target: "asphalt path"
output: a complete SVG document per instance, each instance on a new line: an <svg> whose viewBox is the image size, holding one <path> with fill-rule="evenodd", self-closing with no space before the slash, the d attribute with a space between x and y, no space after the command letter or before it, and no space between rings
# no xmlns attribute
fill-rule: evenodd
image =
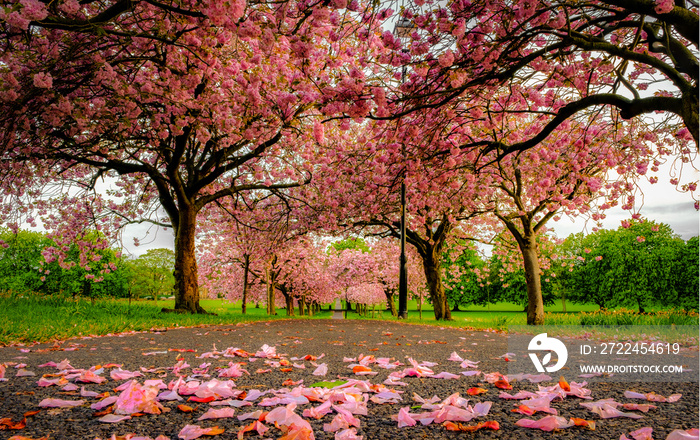
<svg viewBox="0 0 700 440"><path fill-rule="evenodd" d="M147 371L133 380L162 379L166 385L176 379L176 374L202 382L219 377L220 372L239 361L249 373L233 379L236 389L248 392L287 389L340 378L358 379L381 385L393 371L411 367L410 360L434 363L434 373L447 372L459 375L457 379L406 377L402 379L406 386L388 386L402 392L402 401L394 404L367 403L367 415L358 415L357 434L367 439L453 439L457 438L568 439L617 439L643 427L652 427L654 439L664 439L675 429L698 428L698 383L634 383L594 382L587 385L593 400L612 398L619 402L652 403L657 406L637 419L622 417L603 419L581 406L582 399L570 397L553 401L551 407L567 419L574 417L596 421L595 430L576 426L553 432L518 427L515 422L524 418L539 419L547 415L539 413L530 417L512 412L517 401L498 398L502 390L484 380L484 375L465 376L459 362L448 360L452 352L477 363L481 373L508 372L507 337L501 333L364 320L285 320L234 325L161 330L69 340L53 344L0 348L0 364L6 364L5 381L0 382L0 418L19 423L27 412L40 411L26 417L26 428L0 431L0 440L18 435L34 439L105 439L132 434L154 438L160 435L175 440L185 425L220 426L225 432L208 438L237 438L238 430L252 422L229 418L197 421L210 408L210 404L181 401L162 401L162 414L146 414L115 423L102 423L90 405L98 401L96 397L80 397L80 391L62 391L62 385L41 387L36 383L43 375L54 380L59 370L44 363L66 361L76 370L109 365L99 376L109 379L102 383L75 384L89 391L119 395L113 390L125 381L110 378L111 364L119 364L124 371ZM448 431L442 424L419 425L399 428L395 417L401 408L414 407L410 412L421 412L413 398L415 393L427 399L436 396L442 400L457 392L472 403L494 402L488 414L463 424L472 426L481 421L498 421L499 431L485 429L468 433ZM360 355L386 358L406 364L391 370L369 366L377 375L357 377L348 366ZM253 354L265 345L274 347L279 359L255 359L202 356L206 353L220 353L234 347ZM623 396L626 390L664 395L683 394L676 403L656 403L629 399ZM316 439L334 439L334 433L322 429L335 415L331 413L318 420L309 419ZM540 384L522 380L512 382L511 395L523 390L537 392L540 386L551 386L557 383L559 376ZM39 408L39 403L48 398L86 401L83 405L71 408ZM265 436L246 432L245 439L280 438L284 434L272 426ZM235 409L236 415L260 409L270 411L273 407L258 407L262 397L250 406ZM327 365L328 373L321 378L311 374L321 362ZM279 362L282 358L289 360L292 368L269 366L266 361ZM475 387L485 388L486 394L467 396L467 389ZM194 408L193 412L183 412L176 407L182 403ZM581 378L566 375L571 372L562 371L569 382L583 382ZM319 404L313 402L296 408L296 413ZM185 362L190 366L172 370Z"/></svg>

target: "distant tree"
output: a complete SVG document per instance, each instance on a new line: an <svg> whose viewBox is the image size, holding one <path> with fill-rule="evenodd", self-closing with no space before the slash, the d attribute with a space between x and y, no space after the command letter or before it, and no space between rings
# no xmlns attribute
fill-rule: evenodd
<svg viewBox="0 0 700 440"><path fill-rule="evenodd" d="M135 259L126 260L123 270L127 271L126 277L132 292L131 297L135 292L137 297L147 296L152 297L157 304L158 297L171 294L175 282L173 274L173 269L175 261L175 254L171 249L161 248L149 250L144 254Z"/></svg>
<svg viewBox="0 0 700 440"><path fill-rule="evenodd" d="M33 292L50 294L63 293L75 296L81 295L94 299L103 296L119 296L123 294L124 284L116 272L119 256L115 250L109 248L97 250L88 257L77 244L66 246L63 252L66 258L57 258L48 250L57 244L45 234L18 229L14 232L4 228L0 233L0 239L4 244L0 249L0 290L8 290L16 292ZM85 240L100 241L100 235L93 231L87 231L84 236ZM76 262L80 260L81 264L76 267Z"/></svg>
<svg viewBox="0 0 700 440"><path fill-rule="evenodd" d="M475 249L467 247L461 247L458 249L450 249L443 253L443 265L445 272L445 289L448 302L453 308L453 311L457 311L459 306L478 305L484 305L489 303L489 294L484 277L486 264Z"/></svg>
<svg viewBox="0 0 700 440"><path fill-rule="evenodd" d="M528 300L528 291L524 268L512 269L511 259L502 255L494 254L490 260L488 267L489 271L487 284L488 288L488 303L505 302L520 305L527 312ZM552 285L547 278L542 284L542 301L544 306L552 305L557 298Z"/></svg>
<svg viewBox="0 0 700 440"><path fill-rule="evenodd" d="M354 249L359 250L366 253L371 250L363 238L347 238L340 241L335 242L331 244L331 248L335 250L339 254L346 249Z"/></svg>
<svg viewBox="0 0 700 440"><path fill-rule="evenodd" d="M624 221L622 226L615 231L609 230L601 230L587 236L581 240L581 252L570 267L569 275L564 277L563 284L567 291L567 297L574 302L585 303L595 303L602 308L623 306L635 307L641 312L653 304L676 305L679 298L685 298L683 302L688 303L687 294L692 291L693 281L683 284L688 276L692 276L692 269L688 268L686 273L677 269L693 263L693 257L688 255L689 263L682 263L687 247L683 240L673 232L670 226L647 220ZM696 305L698 296L696 275L694 295ZM697 254L694 258L697 267Z"/></svg>
<svg viewBox="0 0 700 440"><path fill-rule="evenodd" d="M0 239L4 244L0 249L0 291L8 291L12 293L20 293L28 291L38 291L42 283L41 279L42 275L39 262L43 259L41 252L44 247L49 245L50 241L41 233L22 230L13 231L3 227L0 231Z"/></svg>
<svg viewBox="0 0 700 440"><path fill-rule="evenodd" d="M669 303L674 304L685 309L698 309L698 305L699 279L700 279L699 270L700 265L699 258L700 249L698 237L696 236L689 239L679 253L675 262L675 266L673 270L674 275L674 284L675 298L669 298Z"/></svg>

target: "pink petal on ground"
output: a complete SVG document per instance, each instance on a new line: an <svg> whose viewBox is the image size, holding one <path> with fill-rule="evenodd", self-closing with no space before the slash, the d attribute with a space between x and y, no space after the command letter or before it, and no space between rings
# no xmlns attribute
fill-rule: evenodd
<svg viewBox="0 0 700 440"><path fill-rule="evenodd" d="M450 361L458 362L462 362L465 360L460 356L454 351L453 351L448 359Z"/></svg>
<svg viewBox="0 0 700 440"><path fill-rule="evenodd" d="M675 402L679 400L682 396L681 394L673 394L667 398L661 395L653 393L648 393L644 394L636 392L630 391L625 391L624 396L628 398L639 399L643 399L648 401L659 402Z"/></svg>
<svg viewBox="0 0 700 440"><path fill-rule="evenodd" d="M447 372L442 372L437 374L430 376L431 378L444 379L457 379L461 376Z"/></svg>
<svg viewBox="0 0 700 440"><path fill-rule="evenodd" d="M65 359L63 360L57 364L53 365L59 370L71 370L75 368L71 366L69 360L67 359Z"/></svg>
<svg viewBox="0 0 700 440"><path fill-rule="evenodd" d="M514 395L512 395L506 392L502 392L499 394L499 398L504 399L508 399L519 400L526 399L535 398L539 397L539 395L535 393L523 390L520 391Z"/></svg>
<svg viewBox="0 0 700 440"><path fill-rule="evenodd" d="M179 432L178 436L180 439L187 440L192 440L208 434L214 430L214 428L202 428L197 425L187 425Z"/></svg>
<svg viewBox="0 0 700 440"><path fill-rule="evenodd" d="M476 417L482 417L488 414L492 405L492 402L488 401L484 402L480 402L475 404L473 408L473 411Z"/></svg>
<svg viewBox="0 0 700 440"><path fill-rule="evenodd" d="M678 429L674 430L667 436L666 440L700 440L700 432L697 428L693 428L685 431Z"/></svg>
<svg viewBox="0 0 700 440"><path fill-rule="evenodd" d="M436 403L440 401L439 397L435 395L431 398L430 399L426 399L414 392L413 395L413 400L418 403L425 404L425 403L432 404Z"/></svg>
<svg viewBox="0 0 700 440"><path fill-rule="evenodd" d="M77 382L88 383L94 383L99 384L107 380L103 377L99 376L92 371L88 370L83 370L79 376L76 380Z"/></svg>
<svg viewBox="0 0 700 440"><path fill-rule="evenodd" d="M131 419L131 417L129 416L123 416L112 414L108 414L98 419L98 421L105 423L116 423L122 421Z"/></svg>
<svg viewBox="0 0 700 440"><path fill-rule="evenodd" d="M100 394L98 392L86 390L84 386L82 388L81 386L80 396L83 397L96 397ZM65 391L65 386L64 389Z"/></svg>
<svg viewBox="0 0 700 440"><path fill-rule="evenodd" d="M130 415L134 413L141 412L151 414L160 414L162 407L156 400L159 390L155 387L143 387L136 381L132 381L129 387L120 393L115 404L115 414Z"/></svg>
<svg viewBox="0 0 700 440"><path fill-rule="evenodd" d="M417 422L410 416L409 411L410 407L402 407L399 411L397 418L398 423L398 427L400 428L408 426L415 426Z"/></svg>
<svg viewBox="0 0 700 440"><path fill-rule="evenodd" d="M478 363L480 362L475 362L468 360L463 360L461 364L460 365L461 368L478 368Z"/></svg>
<svg viewBox="0 0 700 440"><path fill-rule="evenodd" d="M178 393L174 390L170 391L166 391L158 395L157 399L161 401L184 400L183 399L180 395L179 397Z"/></svg>
<svg viewBox="0 0 700 440"><path fill-rule="evenodd" d="M235 389L235 384L232 380L224 381L216 379L211 380L200 384L194 394L198 397L203 398L213 396L219 399L236 398L243 392Z"/></svg>
<svg viewBox="0 0 700 440"><path fill-rule="evenodd" d="M321 363L312 373L312 375L317 376L324 376L326 375L328 371L328 367L326 363Z"/></svg>
<svg viewBox="0 0 700 440"><path fill-rule="evenodd" d="M626 403L622 405L623 409L630 410L636 410L641 411L645 413L649 411L651 409L655 409L658 407L657 406L650 404L649 404Z"/></svg>
<svg viewBox="0 0 700 440"><path fill-rule="evenodd" d="M74 407L83 405L85 402L84 400L72 401L53 398L48 398L41 401L38 406L40 407L61 408Z"/></svg>
<svg viewBox="0 0 700 440"><path fill-rule="evenodd" d="M33 372L22 368L23 369L19 369L16 374L16 377L22 377L35 376L37 375Z"/></svg>
<svg viewBox="0 0 700 440"><path fill-rule="evenodd" d="M248 371L242 368L242 363L237 363L229 362L229 368L224 369L219 372L219 377L230 378L235 378L240 377L244 374L249 375Z"/></svg>
<svg viewBox="0 0 700 440"><path fill-rule="evenodd" d="M523 427L536 429L540 429L544 431L551 431L556 429L560 429L569 428L575 424L571 421L567 421L564 417L556 416L547 416L539 420L523 419L517 421L516 425Z"/></svg>
<svg viewBox="0 0 700 440"><path fill-rule="evenodd" d="M260 349L260 350L255 353L255 357L260 358L276 358L277 356L275 347L271 347L266 344L264 344Z"/></svg>
<svg viewBox="0 0 700 440"><path fill-rule="evenodd" d="M132 379L138 377L143 376L143 374L139 372L132 372L127 370L123 370L120 368L114 369L110 371L110 376L113 380L118 381Z"/></svg>
<svg viewBox="0 0 700 440"><path fill-rule="evenodd" d="M259 419L263 412L262 410L257 410L255 411L246 413L238 415L237 418L240 421L251 419L255 419L255 420Z"/></svg>
<svg viewBox="0 0 700 440"><path fill-rule="evenodd" d="M623 412L616 409L616 407L620 403L605 399L594 402L581 403L581 406L583 406L605 419L619 417L626 417L636 419L643 418L639 414Z"/></svg>
<svg viewBox="0 0 700 440"><path fill-rule="evenodd" d="M650 427L644 427L629 433L630 437L631 435L634 440L653 440L652 433L653 429Z"/></svg>
<svg viewBox="0 0 700 440"><path fill-rule="evenodd" d="M349 429L350 425L347 421L341 414L337 414L330 422L323 425L323 430L326 432L336 432L342 430Z"/></svg>
<svg viewBox="0 0 700 440"><path fill-rule="evenodd" d="M362 436L358 436L355 428L349 428L338 432L336 432L334 439L335 440L362 440L363 438Z"/></svg>
<svg viewBox="0 0 700 440"><path fill-rule="evenodd" d="M64 383L66 382L64 378L60 377L49 379L42 377L37 381L37 385L41 387L46 387L54 385L58 385L62 382Z"/></svg>
<svg viewBox="0 0 700 440"><path fill-rule="evenodd" d="M293 411L297 406L294 402L284 407L279 407L274 409L267 414L265 418L265 422L291 427L293 424L300 428L305 428L312 429L309 423Z"/></svg>
<svg viewBox="0 0 700 440"><path fill-rule="evenodd" d="M331 412L332 412L331 407L332 401L328 400L317 407L315 407L304 409L303 414L302 412L303 417L309 418L320 419Z"/></svg>
<svg viewBox="0 0 700 440"><path fill-rule="evenodd" d="M91 405L90 408L97 411L101 410L106 407L112 404L118 400L118 396L110 396L102 400Z"/></svg>
<svg viewBox="0 0 700 440"><path fill-rule="evenodd" d="M234 416L235 409L230 407L226 407L218 409L211 408L205 413L197 419L199 421L208 419L229 418L235 417Z"/></svg>

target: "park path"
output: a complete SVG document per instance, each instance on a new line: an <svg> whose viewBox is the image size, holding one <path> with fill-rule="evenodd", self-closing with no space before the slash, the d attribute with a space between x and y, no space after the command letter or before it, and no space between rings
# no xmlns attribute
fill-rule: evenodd
<svg viewBox="0 0 700 440"><path fill-rule="evenodd" d="M336 298L336 300L334 306L334 312L332 318L333 319L344 319L344 313L343 315L342 304L340 298Z"/></svg>
<svg viewBox="0 0 700 440"><path fill-rule="evenodd" d="M457 393L471 404L493 402L488 414L473 421L494 420L500 423L500 431L481 430L469 436L475 439L495 439L552 440L552 434L518 427L515 423L525 416L513 412L515 402L498 397L503 390L485 380L485 374L496 372L506 373L511 366L518 366L519 360L506 360L507 336L499 332L486 332L463 328L446 328L373 320L298 320L293 319L222 326L207 326L96 337L25 347L0 347L0 364L6 364L5 381L0 381L0 417L20 422L27 413L26 427L12 433L35 439L47 436L52 440L96 440L133 433L154 438L161 434L175 440L187 425L225 428L224 438L231 438L251 421L228 417L212 420L199 420L208 410L222 408L185 400L162 401L163 413L134 416L116 423L103 423L99 411L90 407L105 395L122 395L115 389L129 381L117 374L142 373L133 380L142 385L147 380L169 384L181 378L189 384L229 380L223 373L243 368L249 372L233 379L235 388L254 396L247 407L235 408L235 416L258 410L272 411L273 407L261 405L264 400L282 399L282 388L307 387L320 380L336 380L340 377L367 381L377 387L388 379L389 374L411 367L412 362L430 362L435 373L451 373L458 378L403 376L404 385L390 385L402 396L397 403L377 403L368 400L378 388L361 399L367 403L367 415L359 415L358 433L368 440L393 440L412 439L453 440L461 437L438 423L399 428L395 418L401 409L411 412L415 397L447 399ZM655 440L664 439L674 429L688 429L698 426L698 388L696 383L640 383L632 384L596 382L587 385L593 400L612 398L620 402L630 402L623 394L625 390L666 395L678 393L683 397L675 403L661 403L638 419L622 418L602 419L579 405L582 400L574 397L556 400L552 404L561 416L596 420L595 432L581 427L571 427L556 433L556 440L600 439L611 440L645 426L653 427ZM376 363L369 364L374 375L353 375L353 361L382 358L402 364L393 369L382 369ZM337 414L331 413L319 419L308 418L317 440L334 440L334 433L323 429ZM543 383L532 383L526 380L514 381L512 394L522 391L538 392L539 387L556 385L558 377ZM51 398L86 402L73 408L38 408L41 402ZM71 378L53 386L38 386L38 380L61 380L60 370L49 363L73 366ZM453 353L478 365L479 375L461 374L466 370L476 370L451 359ZM224 356L236 348L252 353L263 352L259 359ZM286 367L274 365L276 358L264 358L271 349L292 364ZM278 438L283 434L270 423L266 423L270 429L269 438ZM312 374L321 363L327 365L327 375L318 376ZM295 409L295 415L318 404L308 402ZM475 387L484 388L485 393L472 396L466 392ZM177 408L180 404L192 407L191 413ZM582 380L566 371L568 381ZM90 376L85 369L94 369L99 377ZM78 380L74 373L85 375L83 383ZM246 434L246 438L264 438L253 434Z"/></svg>

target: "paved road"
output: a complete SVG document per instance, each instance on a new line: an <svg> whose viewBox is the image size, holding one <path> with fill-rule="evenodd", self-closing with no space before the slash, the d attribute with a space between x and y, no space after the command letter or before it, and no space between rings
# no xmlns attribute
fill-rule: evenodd
<svg viewBox="0 0 700 440"><path fill-rule="evenodd" d="M499 399L500 390L484 380L484 376L462 376L460 363L447 360L454 351L464 358L478 363L478 369L485 373L506 372L508 365L502 356L508 349L504 334L376 321L344 320L291 320L139 333L68 341L61 344L33 346L27 353L19 347L0 348L0 363L7 364L6 381L0 383L0 419L6 417L19 421L26 412L39 409L38 404L47 398L85 400L85 404L74 408L42 409L38 414L28 417L26 428L12 432L0 430L0 440L18 434L36 439L47 435L51 440L108 438L114 434L163 435L174 440L186 425L221 426L226 432L214 438L235 438L238 430L249 422L231 418L197 421L211 406L206 403L184 402L196 409L190 414L177 409L178 401L162 401L165 411L159 415L148 414L113 424L101 422L89 405L99 400L92 397L80 398L80 390L65 392L59 386L39 387L36 383L42 375L59 373L56 368L42 365L50 361L58 363L66 359L75 370L116 363L129 371L148 371L135 380L162 379L166 385L176 379L176 372L192 380L203 382L216 378L235 361L251 374L232 379L236 389L251 393L255 389L263 391L295 387L284 383L304 381L295 386L308 386L317 381L349 377L380 384L394 371L410 367L410 359L438 364L431 367L435 373L447 372L459 375L458 379L407 377L401 380L407 385L390 387L402 392L402 401L395 404L367 403L368 415L357 415L360 425L356 431L366 439L460 438L571 439L587 438L614 439L644 426L652 426L655 439L663 439L675 428L689 429L698 426L698 384L633 384L599 383L588 385L593 399L613 398L620 402L632 402L623 396L625 390L663 394L683 393L682 399L674 403L662 403L639 419L620 418L602 419L580 406L581 399L569 398L551 403L561 416L591 419L597 423L595 432L574 426L555 434L517 427L514 423L525 416L511 412L514 401ZM499 422L501 431L482 430L469 434L449 432L440 424L399 428L393 418L401 408L414 406L414 392L427 399L433 396L444 399L455 393L469 398L471 404L489 401L493 403L488 415L471 421L494 420ZM275 348L278 355L294 364L289 372L284 366L268 366L265 359L206 357L205 353L223 352L228 348L238 348L255 354L265 344ZM370 364L376 376L354 376L344 358L356 358L360 355L382 357L405 364L392 371ZM126 381L110 379L111 366L99 375L109 380L101 383L76 384L92 392L116 394L114 389ZM332 439L335 435L322 429L335 417L333 412L319 420L310 420L316 439ZM257 407L269 394L251 402L254 406L235 409L236 415L259 409L270 410L274 407ZM513 382L513 394L521 390L538 391L538 385L525 381ZM283 434L272 426L264 438L247 432L245 439L279 438ZM327 376L317 377L311 374L321 362L328 366ZM466 390L481 386L488 392L477 396L466 396ZM298 406L296 413L320 404L311 403ZM36 376L16 377L18 371L33 372ZM303 356L316 356L315 365ZM540 385L555 385L558 378ZM20 371L15 363L27 364ZM271 370L261 374L256 370ZM368 392L363 399L374 395Z"/></svg>

